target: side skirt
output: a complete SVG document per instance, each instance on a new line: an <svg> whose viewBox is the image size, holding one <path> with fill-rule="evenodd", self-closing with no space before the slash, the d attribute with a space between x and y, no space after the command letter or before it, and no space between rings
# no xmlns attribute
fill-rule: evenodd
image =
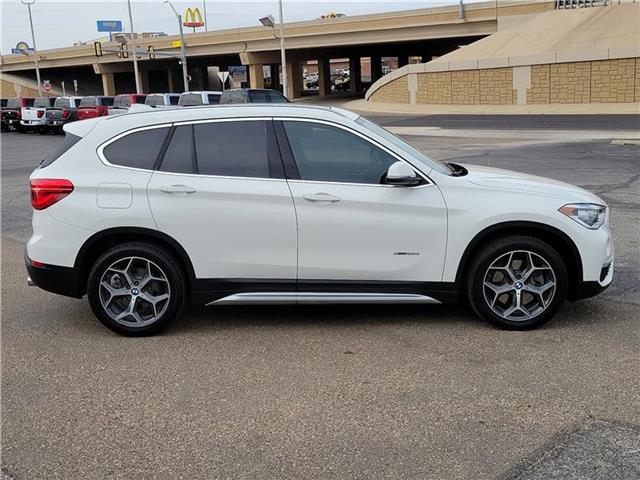
<svg viewBox="0 0 640 480"><path fill-rule="evenodd" d="M387 304L411 304L415 303L426 304L437 304L442 303L426 295L410 294L359 293L331 293L309 292L294 292L290 293L278 292L250 292L230 295L206 304L207 306L214 305L242 304L249 305L278 304L362 304L380 303Z"/></svg>

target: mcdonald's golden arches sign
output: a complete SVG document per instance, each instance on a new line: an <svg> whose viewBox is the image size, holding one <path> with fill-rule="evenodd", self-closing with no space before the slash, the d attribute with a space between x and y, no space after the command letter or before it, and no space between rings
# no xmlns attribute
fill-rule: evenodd
<svg viewBox="0 0 640 480"><path fill-rule="evenodd" d="M183 25L187 27L191 27L195 28L204 26L203 18L198 8L187 8L185 13Z"/></svg>

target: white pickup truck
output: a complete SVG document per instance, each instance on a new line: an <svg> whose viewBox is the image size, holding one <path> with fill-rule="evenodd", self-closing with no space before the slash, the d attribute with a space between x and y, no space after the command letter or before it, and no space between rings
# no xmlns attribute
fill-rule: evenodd
<svg viewBox="0 0 640 480"><path fill-rule="evenodd" d="M24 130L32 129L41 133L47 133L48 129L46 122L46 109L53 107L56 97L41 97L35 99L33 106L21 107L21 118L20 123Z"/></svg>

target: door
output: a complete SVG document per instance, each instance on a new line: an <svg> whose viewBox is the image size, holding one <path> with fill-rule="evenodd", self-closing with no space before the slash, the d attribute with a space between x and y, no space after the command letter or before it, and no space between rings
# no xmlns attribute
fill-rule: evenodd
<svg viewBox="0 0 640 480"><path fill-rule="evenodd" d="M198 279L281 279L296 280L296 221L292 198L283 174L271 119L210 121L176 126L158 170L154 172L148 186L148 197L157 227L180 243L190 257Z"/></svg>
<svg viewBox="0 0 640 480"><path fill-rule="evenodd" d="M290 148L284 151L288 162L294 159L298 178L289 180L298 218L299 258L298 276L300 283L327 280L346 280L357 283L379 282L441 282L446 243L446 207L437 187L425 179L424 183L413 187L391 186L384 184L385 173L390 165L400 159L360 134L341 126L310 120L286 120L277 128Z"/></svg>

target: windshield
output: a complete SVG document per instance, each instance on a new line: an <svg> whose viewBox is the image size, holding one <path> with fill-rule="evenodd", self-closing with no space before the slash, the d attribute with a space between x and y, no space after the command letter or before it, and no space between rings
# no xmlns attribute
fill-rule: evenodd
<svg viewBox="0 0 640 480"><path fill-rule="evenodd" d="M375 133L386 140L392 143L401 150L440 173L451 176L452 170L443 163L430 158L387 130L373 122L368 120L363 117L359 117L356 121L358 124Z"/></svg>

